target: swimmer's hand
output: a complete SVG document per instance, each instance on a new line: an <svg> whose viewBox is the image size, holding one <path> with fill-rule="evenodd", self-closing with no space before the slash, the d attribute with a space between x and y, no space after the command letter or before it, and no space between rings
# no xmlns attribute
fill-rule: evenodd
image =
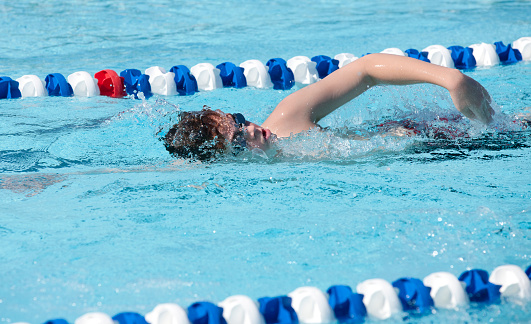
<svg viewBox="0 0 531 324"><path fill-rule="evenodd" d="M494 111L490 104L491 102L491 98L487 91L483 86L473 79L461 73L459 74L453 87L449 89L453 102L458 111L470 119L477 120L485 124L489 124L493 119Z"/></svg>

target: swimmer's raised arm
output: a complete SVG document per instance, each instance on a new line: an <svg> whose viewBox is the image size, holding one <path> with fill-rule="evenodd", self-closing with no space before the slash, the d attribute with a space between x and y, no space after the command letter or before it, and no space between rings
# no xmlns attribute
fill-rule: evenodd
<svg viewBox="0 0 531 324"><path fill-rule="evenodd" d="M456 108L468 118L475 119L487 124L492 121L493 110L490 105L490 97L488 93L478 82L456 70L421 61L416 59L386 54L369 54L343 67L316 83L307 86L293 93L280 102L262 126L269 129L278 136L283 137L315 127L318 121L339 107L358 96L371 87L380 84L405 85L419 83L432 83L445 88L449 91Z"/></svg>

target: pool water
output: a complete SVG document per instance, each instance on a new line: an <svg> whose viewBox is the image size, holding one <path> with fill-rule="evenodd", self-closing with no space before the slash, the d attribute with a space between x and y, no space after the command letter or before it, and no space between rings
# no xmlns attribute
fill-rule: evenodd
<svg viewBox="0 0 531 324"><path fill-rule="evenodd" d="M456 139L436 139L423 135L415 138L377 135L359 142L348 135L366 130L383 121L409 118L419 121L458 116L445 89L427 85L373 88L322 121L331 131L302 134L278 143L276 152L249 152L212 163L189 162L170 157L159 138L182 110L199 110L204 104L229 112L241 112L251 121L263 122L279 101L299 87L289 90L224 88L188 96L155 96L146 101L103 97L50 97L0 101L0 268L0 322L41 323L60 316L71 322L87 312L100 311L112 315L126 310L146 314L158 303L173 302L185 307L196 301L218 302L237 293L256 298L286 294L301 286L314 286L324 290L335 284L355 286L366 279L381 278L392 281L402 277L422 278L436 271L449 271L457 276L467 269L481 268L490 272L499 265L512 264L525 268L531 264L531 133L513 122L514 116L528 112L531 105L531 62L463 71L485 85L494 100L497 112L494 125L488 129L462 118L452 126L465 135ZM14 78L34 73L43 79L49 73L69 74L83 69L92 74L103 69L144 69L156 65L166 68L179 64L242 62L249 59L267 60L276 57L327 55L349 52L358 56L392 47L422 49L433 44L466 46L477 43L511 42L530 33L531 1L377 1L367 2L313 1L21 1L0 3L0 36L0 74ZM428 316L414 318L414 322L529 322L530 306L503 301L492 306L475 305L455 311L436 310ZM403 321L404 313L392 320Z"/></svg>

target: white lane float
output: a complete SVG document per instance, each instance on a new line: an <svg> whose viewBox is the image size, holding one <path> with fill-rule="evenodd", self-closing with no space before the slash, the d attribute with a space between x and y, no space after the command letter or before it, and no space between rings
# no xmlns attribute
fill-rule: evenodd
<svg viewBox="0 0 531 324"><path fill-rule="evenodd" d="M473 51L473 55L476 61L476 66L482 67L483 66L492 66L500 64L500 60L498 54L496 53L496 49L494 45L485 43L480 43L478 44L473 44L469 46Z"/></svg>
<svg viewBox="0 0 531 324"><path fill-rule="evenodd" d="M100 95L100 91L98 85L98 80L92 77L88 72L84 71L80 71L70 74L67 78L68 82L72 87L75 96L87 97L98 96Z"/></svg>
<svg viewBox="0 0 531 324"><path fill-rule="evenodd" d="M531 300L531 281L523 270L519 267L515 265L503 265L494 269L489 278L490 282L497 285L501 285L500 292L502 296L510 298L515 298L527 301Z"/></svg>
<svg viewBox="0 0 531 324"><path fill-rule="evenodd" d="M435 308L454 309L467 305L469 301L468 297L463 287L463 284L452 274L448 272L437 272L429 275L424 278L423 282L425 286L431 288L430 295L434 302Z"/></svg>
<svg viewBox="0 0 531 324"><path fill-rule="evenodd" d="M304 56L295 56L287 61L287 67L292 71L294 76L295 82L305 85L311 84L317 82L319 79L318 72L316 68L317 63L312 61L308 57Z"/></svg>
<svg viewBox="0 0 531 324"><path fill-rule="evenodd" d="M177 95L176 83L174 79L176 75L172 72L168 72L163 68L158 66L154 66L145 70L145 74L149 76L149 81L151 88L152 93L163 95Z"/></svg>
<svg viewBox="0 0 531 324"><path fill-rule="evenodd" d="M391 54L401 56L407 56L405 52L398 48L387 48L380 52L381 53L387 54Z"/></svg>
<svg viewBox="0 0 531 324"><path fill-rule="evenodd" d="M195 77L200 91L208 91L224 87L222 81L220 74L220 70L215 67L209 63L200 63L193 66L190 70L191 74Z"/></svg>
<svg viewBox="0 0 531 324"><path fill-rule="evenodd" d="M454 62L452 58L449 50L445 47L441 45L431 45L422 50L424 52L428 52L428 58L431 63L442 66L450 68L455 68Z"/></svg>
<svg viewBox="0 0 531 324"><path fill-rule="evenodd" d="M258 88L269 88L273 87L270 76L266 67L261 61L257 60L249 60L242 62L239 66L244 69L244 75L247 81L247 85Z"/></svg>
<svg viewBox="0 0 531 324"><path fill-rule="evenodd" d="M258 308L258 304L247 296L243 295L235 295L225 299L225 300L219 303L218 306L223 308L223 318L226 320L227 324L265 324L265 321Z"/></svg>
<svg viewBox="0 0 531 324"><path fill-rule="evenodd" d="M338 67L340 68L358 59L359 58L350 53L341 53L334 56L334 60L335 59L339 61Z"/></svg>
<svg viewBox="0 0 531 324"><path fill-rule="evenodd" d="M104 313L98 312L90 312L92 313L87 313L79 317L75 320L74 324L115 324L111 317L108 315Z"/></svg>
<svg viewBox="0 0 531 324"><path fill-rule="evenodd" d="M47 91L45 87L45 82L35 75L25 75L15 80L19 83L19 89L21 93L22 98L29 97L39 97L48 95Z"/></svg>
<svg viewBox="0 0 531 324"><path fill-rule="evenodd" d="M382 279L369 279L357 285L357 293L364 295L363 302L370 317L381 320L389 319L392 315L402 311L402 306L394 288L390 283Z"/></svg>
<svg viewBox="0 0 531 324"><path fill-rule="evenodd" d="M522 37L512 43L512 47L515 49L519 50L522 56L522 60L527 61L527 60L531 60L531 37Z"/></svg>
<svg viewBox="0 0 531 324"><path fill-rule="evenodd" d="M328 302L328 296L316 287L300 287L287 295L292 299L292 307L297 314L299 321L303 323L310 323L314 324L323 323L331 323L335 321L335 317L331 308Z"/></svg>
<svg viewBox="0 0 531 324"><path fill-rule="evenodd" d="M186 310L180 306L176 304L172 303L164 303L158 305L150 312L145 315L145 319L148 323L153 324L190 324L187 314Z"/></svg>

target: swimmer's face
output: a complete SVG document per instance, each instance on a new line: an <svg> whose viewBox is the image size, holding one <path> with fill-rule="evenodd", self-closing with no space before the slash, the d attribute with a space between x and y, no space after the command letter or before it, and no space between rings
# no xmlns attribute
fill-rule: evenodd
<svg viewBox="0 0 531 324"><path fill-rule="evenodd" d="M229 133L233 134L223 134L235 144L242 146L245 145L249 149L253 149L257 148L265 151L271 147L272 142L276 139L276 135L272 134L270 130L248 121L240 114L228 114L234 121L234 129Z"/></svg>
<svg viewBox="0 0 531 324"><path fill-rule="evenodd" d="M166 149L173 155L185 158L189 158L201 160L209 160L217 155L223 153L228 147L235 155L244 148L253 149L257 148L265 151L269 149L276 138L270 131L248 121L240 113L232 114L227 114L219 110L214 111L205 106L202 111L185 112L181 112L179 122L171 127L162 140L164 140Z"/></svg>
<svg viewBox="0 0 531 324"><path fill-rule="evenodd" d="M258 148L265 151L271 147L271 143L276 137L276 135L272 134L270 130L262 127L256 124L246 121L244 133L247 146L249 149Z"/></svg>

